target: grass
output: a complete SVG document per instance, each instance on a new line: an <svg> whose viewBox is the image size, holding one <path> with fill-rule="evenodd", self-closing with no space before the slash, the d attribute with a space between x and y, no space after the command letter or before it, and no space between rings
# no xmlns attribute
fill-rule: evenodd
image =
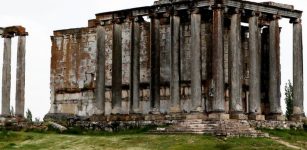
<svg viewBox="0 0 307 150"><path fill-rule="evenodd" d="M307 130L293 130L295 129L287 130L281 130L277 129L273 130L267 129L262 129L262 131L266 132L273 136L279 137L279 138L292 144L307 149Z"/></svg>
<svg viewBox="0 0 307 150"><path fill-rule="evenodd" d="M221 139L213 136L197 135L150 135L138 130L125 131L117 133L111 133L98 135L82 133L82 135L47 133L22 132L0 131L0 150L7 150L16 149L29 150L48 149L52 150L57 149L77 149L85 150L104 149L108 150L119 149L129 149L133 150L144 149L157 149L166 150L164 149L179 150L183 149L186 150L193 150L204 149L208 150L213 149L221 150L228 149L240 150L253 149L288 149L288 148L273 141L273 140L266 138L235 138Z"/></svg>

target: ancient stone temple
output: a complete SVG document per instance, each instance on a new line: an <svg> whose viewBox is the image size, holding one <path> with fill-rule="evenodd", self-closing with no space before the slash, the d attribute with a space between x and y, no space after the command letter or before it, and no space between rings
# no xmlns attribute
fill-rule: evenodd
<svg viewBox="0 0 307 150"><path fill-rule="evenodd" d="M8 116L12 115L10 111L10 107L11 107L10 103L11 83L11 39L16 36L18 36L17 55L16 79L16 98L15 115L19 117L24 117L25 97L25 55L26 37L28 34L25 28L21 26L12 26L10 27L0 28L0 34L4 40L3 60L2 75L2 103L1 108L2 111L0 115L5 117Z"/></svg>
<svg viewBox="0 0 307 150"><path fill-rule="evenodd" d="M284 120L281 109L280 92L281 76L280 69L280 31L279 20L286 17L293 26L293 59L294 105L293 120L300 120L304 118L303 98L303 59L302 26L301 21L302 11L295 10L293 6L271 2L258 3L238 0L158 0L151 6L142 7L96 14L96 18L88 21L88 27L55 31L52 37L51 80L51 107L49 115L66 114L91 117L92 116L126 116L125 120L133 120L133 116L137 115L146 120L154 116L158 119L165 119L169 116L178 116L182 119L191 117L200 118L204 120L225 120L229 119L246 120ZM176 121L176 117L171 118Z"/></svg>

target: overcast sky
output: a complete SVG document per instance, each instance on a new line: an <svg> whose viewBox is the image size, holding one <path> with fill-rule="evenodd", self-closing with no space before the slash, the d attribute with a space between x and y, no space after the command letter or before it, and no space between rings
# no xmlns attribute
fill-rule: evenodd
<svg viewBox="0 0 307 150"><path fill-rule="evenodd" d="M30 35L27 37L26 68L26 109L30 109L34 117L42 118L49 111L50 103L50 89L49 91L50 73L51 42L50 37L54 30L72 28L83 27L87 26L87 20L95 18L95 14L102 12L131 8L135 7L152 5L155 0L47 0L2 0L0 12L0 27L3 27L15 25L20 25L25 26ZM292 79L292 26L287 19L280 21L281 28L283 27L281 34L281 58L282 80L281 90L282 94L282 102L283 110L285 110L284 97L284 84L288 79ZM11 105L15 107L15 87L17 38L14 38L12 43L12 74ZM307 0L273 0L271 1L295 5L295 9L303 10L307 5ZM3 39L0 39L0 76L2 76L2 65ZM306 14L304 14L303 17L304 38L307 34L307 23L304 24ZM304 62L307 62L307 53L304 53ZM305 83L307 83L307 72L304 76ZM307 112L307 102L305 102L305 112ZM307 97L307 86L305 89L305 97ZM253 0L251 1L262 2L261 0ZM306 70L307 65L304 65L304 70ZM1 100L1 91L0 93L0 102ZM306 43L305 38L303 43Z"/></svg>

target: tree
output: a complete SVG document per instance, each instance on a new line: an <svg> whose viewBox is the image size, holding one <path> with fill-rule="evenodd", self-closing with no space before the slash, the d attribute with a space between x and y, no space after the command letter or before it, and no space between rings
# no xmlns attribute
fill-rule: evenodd
<svg viewBox="0 0 307 150"><path fill-rule="evenodd" d="M286 111L286 116L288 120L289 120L293 112L293 86L290 80L289 79L287 84L286 82L285 91L285 95Z"/></svg>
<svg viewBox="0 0 307 150"><path fill-rule="evenodd" d="M26 114L26 118L28 122L32 122L32 114L30 110L28 109L27 108Z"/></svg>

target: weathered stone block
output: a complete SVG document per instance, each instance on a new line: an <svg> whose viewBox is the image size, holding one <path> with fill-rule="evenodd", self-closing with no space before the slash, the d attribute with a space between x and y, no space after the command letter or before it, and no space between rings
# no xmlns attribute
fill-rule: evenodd
<svg viewBox="0 0 307 150"><path fill-rule="evenodd" d="M206 115L202 113L190 113L192 114L187 114L186 116L186 120L200 119L205 120L208 118L207 115Z"/></svg>
<svg viewBox="0 0 307 150"><path fill-rule="evenodd" d="M230 116L229 118L229 114L221 113L211 113L208 115L208 119L211 120L217 120L215 121L224 120L229 120Z"/></svg>
<svg viewBox="0 0 307 150"><path fill-rule="evenodd" d="M292 121L301 122L305 120L307 118L305 116L301 115L292 115L290 119Z"/></svg>
<svg viewBox="0 0 307 150"><path fill-rule="evenodd" d="M263 115L256 115L252 114L248 116L249 121L250 120L254 120L259 121L265 120L265 116Z"/></svg>
<svg viewBox="0 0 307 150"><path fill-rule="evenodd" d="M268 120L281 121L285 121L285 116L276 114L272 115L270 115L266 116L267 121Z"/></svg>
<svg viewBox="0 0 307 150"><path fill-rule="evenodd" d="M168 108L171 110L168 112L172 113L176 113L181 112L180 107L179 106L176 106Z"/></svg>
<svg viewBox="0 0 307 150"><path fill-rule="evenodd" d="M244 114L230 114L230 119L243 120L247 120L248 118L248 116Z"/></svg>

